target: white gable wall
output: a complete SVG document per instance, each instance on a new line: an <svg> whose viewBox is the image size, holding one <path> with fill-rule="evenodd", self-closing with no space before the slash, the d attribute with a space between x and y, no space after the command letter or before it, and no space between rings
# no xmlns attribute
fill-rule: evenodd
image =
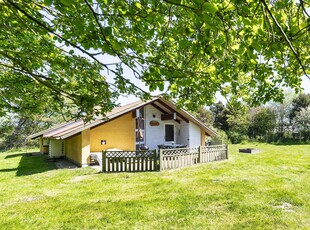
<svg viewBox="0 0 310 230"><path fill-rule="evenodd" d="M157 149L158 145L165 144L164 129L165 131L165 124L174 124L175 126L175 143L180 144L184 144L181 141L180 137L181 129L181 125L177 122L172 120L162 121L161 118L161 114L163 113L151 105L147 105L145 108L145 140L146 146L148 146L150 150ZM155 121L159 122L159 126L150 126L150 121Z"/></svg>
<svg viewBox="0 0 310 230"><path fill-rule="evenodd" d="M189 146L193 147L197 147L200 146L201 142L201 129L196 125L192 122L190 120L189 125Z"/></svg>
<svg viewBox="0 0 310 230"><path fill-rule="evenodd" d="M186 121L181 121L180 126L179 135L177 137L177 141L179 144L183 144L189 146L189 123L185 122Z"/></svg>
<svg viewBox="0 0 310 230"><path fill-rule="evenodd" d="M148 104L145 108L145 140L146 146L148 146L150 150L157 149L157 145L160 144L164 143L164 137L163 130L164 128L163 123L161 120L161 112L154 107ZM150 121L154 120L152 121L157 121L159 122L159 126L150 126ZM155 117L152 116L155 115Z"/></svg>

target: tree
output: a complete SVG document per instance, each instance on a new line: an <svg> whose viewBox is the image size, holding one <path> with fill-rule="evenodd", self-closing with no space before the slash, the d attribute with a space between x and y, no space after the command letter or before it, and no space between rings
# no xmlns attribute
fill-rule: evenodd
<svg viewBox="0 0 310 230"><path fill-rule="evenodd" d="M0 131L1 135L0 142L0 149L9 149L15 147L22 147L28 144L26 137L33 133L41 131L41 130L49 128L54 125L63 121L59 114L55 113L47 113L40 115L24 115L16 113L10 113L5 116L1 117L0 122Z"/></svg>
<svg viewBox="0 0 310 230"><path fill-rule="evenodd" d="M268 134L272 133L274 130L276 126L276 116L274 112L270 108L266 107L260 107L253 115L251 125L249 129L251 137L262 139L264 136L268 141Z"/></svg>
<svg viewBox="0 0 310 230"><path fill-rule="evenodd" d="M291 111L290 116L291 122L297 114L303 109L307 108L310 104L310 94L299 94L298 97L293 100L292 105L292 109Z"/></svg>
<svg viewBox="0 0 310 230"><path fill-rule="evenodd" d="M293 106L293 101L296 97L297 95L291 90L286 90L284 93L285 96L282 102L274 102L268 103L268 106L273 112L276 116L276 131L277 137L281 142L283 137L292 135L290 116Z"/></svg>
<svg viewBox="0 0 310 230"><path fill-rule="evenodd" d="M240 98L251 103L265 102L271 100L280 100L283 96L281 86L288 86L298 90L301 82L301 76L309 73L309 57L307 48L310 44L309 33L310 22L307 10L309 6L308 1L279 0L275 1L205 0L99 0L95 1L87 0L2 0L0 4L0 23L1 27L0 42L0 79L13 79L0 82L0 95L3 88L22 87L24 81L53 95L53 104L61 103L61 109L71 111L72 105L76 107L78 116L91 116L95 113L103 113L115 106L115 101L119 94L133 94L146 99L149 95L130 80L124 73L125 68L130 69L135 77L145 83L151 92L158 89L167 93L185 107L192 109L207 104L211 104L217 91L230 97ZM6 98L1 96L0 103L2 107L11 106L11 97ZM114 73L114 80L110 83L103 74L107 72ZM13 90L13 94L23 98L24 94ZM112 62L106 61L107 57L114 57ZM27 93L31 92L31 88L27 88ZM36 101L31 99L30 104ZM47 99L43 97L38 100Z"/></svg>
<svg viewBox="0 0 310 230"><path fill-rule="evenodd" d="M248 140L248 132L250 121L249 110L248 106L240 103L232 103L226 107L228 107L229 114L227 116L227 121L229 129L228 129L227 133L228 137L232 142L233 143L240 143L244 141Z"/></svg>
<svg viewBox="0 0 310 230"><path fill-rule="evenodd" d="M204 107L200 107L194 114L205 124L209 126L213 126L213 117L211 111L210 111Z"/></svg>
<svg viewBox="0 0 310 230"><path fill-rule="evenodd" d="M294 125L296 125L299 132L302 137L303 137L304 141L306 141L310 140L310 106L303 108L298 112L297 112L295 117L294 118Z"/></svg>
<svg viewBox="0 0 310 230"><path fill-rule="evenodd" d="M211 106L210 107L210 111L211 111L214 118L214 119L213 123L214 127L218 128L224 131L227 131L229 127L228 124L227 120L228 120L229 111L226 108L224 104L220 101L218 101L218 102Z"/></svg>
<svg viewBox="0 0 310 230"><path fill-rule="evenodd" d="M5 73L0 76L0 85L10 85L10 87L7 86L0 89L0 94L2 97L2 101L0 98L0 103L2 102L0 109L0 130L1 136L0 145L0 149L8 149L8 148L24 146L26 143L26 137L31 134L50 127L52 125L61 122L74 116L65 114L61 114L61 107L64 103L60 99L58 104L54 102L59 99L59 95L53 95L52 92L43 87L38 84L33 84L33 81L18 73L14 74ZM67 111L76 114L72 107L71 109L69 103L66 103Z"/></svg>

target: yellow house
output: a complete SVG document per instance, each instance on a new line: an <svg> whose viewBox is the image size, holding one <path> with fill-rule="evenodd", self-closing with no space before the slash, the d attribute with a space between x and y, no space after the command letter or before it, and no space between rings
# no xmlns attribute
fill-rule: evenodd
<svg viewBox="0 0 310 230"><path fill-rule="evenodd" d="M103 150L118 149L118 150L131 151L142 149L155 149L167 147L183 147L187 146L191 147L204 146L205 142L207 136L213 136L217 133L208 127L188 112L183 109L177 109L175 104L162 98L157 97L147 101L139 101L120 107L115 108L111 112L107 113L105 118L97 118L91 122L85 124L82 120L65 123L32 135L28 137L32 139L39 138L40 146L40 152L47 154L52 158L61 157L65 157L80 166L84 166L88 165L91 153L100 156Z"/></svg>

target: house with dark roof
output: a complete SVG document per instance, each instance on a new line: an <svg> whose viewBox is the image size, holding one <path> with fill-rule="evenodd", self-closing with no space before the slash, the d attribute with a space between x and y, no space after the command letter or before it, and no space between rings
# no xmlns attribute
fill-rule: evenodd
<svg viewBox="0 0 310 230"><path fill-rule="evenodd" d="M47 154L52 158L57 157L65 157L80 166L85 166L89 164L90 160L90 155L98 154L99 158L103 150L114 150L133 151L143 149L190 147L204 146L206 141L206 137L216 135L215 131L208 127L190 113L183 109L178 109L175 104L160 97L156 97L147 101L139 101L115 108L110 112L106 114L105 118L97 118L88 123L84 123L82 120L74 121L59 125L27 137L32 139L39 138L40 148L40 152Z"/></svg>

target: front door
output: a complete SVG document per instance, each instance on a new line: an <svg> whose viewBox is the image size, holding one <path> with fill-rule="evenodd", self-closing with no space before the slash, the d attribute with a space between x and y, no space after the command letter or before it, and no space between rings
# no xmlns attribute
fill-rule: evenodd
<svg viewBox="0 0 310 230"><path fill-rule="evenodd" d="M175 142L175 134L174 130L175 128L173 124L165 124L165 142L167 142L172 143L170 142Z"/></svg>

